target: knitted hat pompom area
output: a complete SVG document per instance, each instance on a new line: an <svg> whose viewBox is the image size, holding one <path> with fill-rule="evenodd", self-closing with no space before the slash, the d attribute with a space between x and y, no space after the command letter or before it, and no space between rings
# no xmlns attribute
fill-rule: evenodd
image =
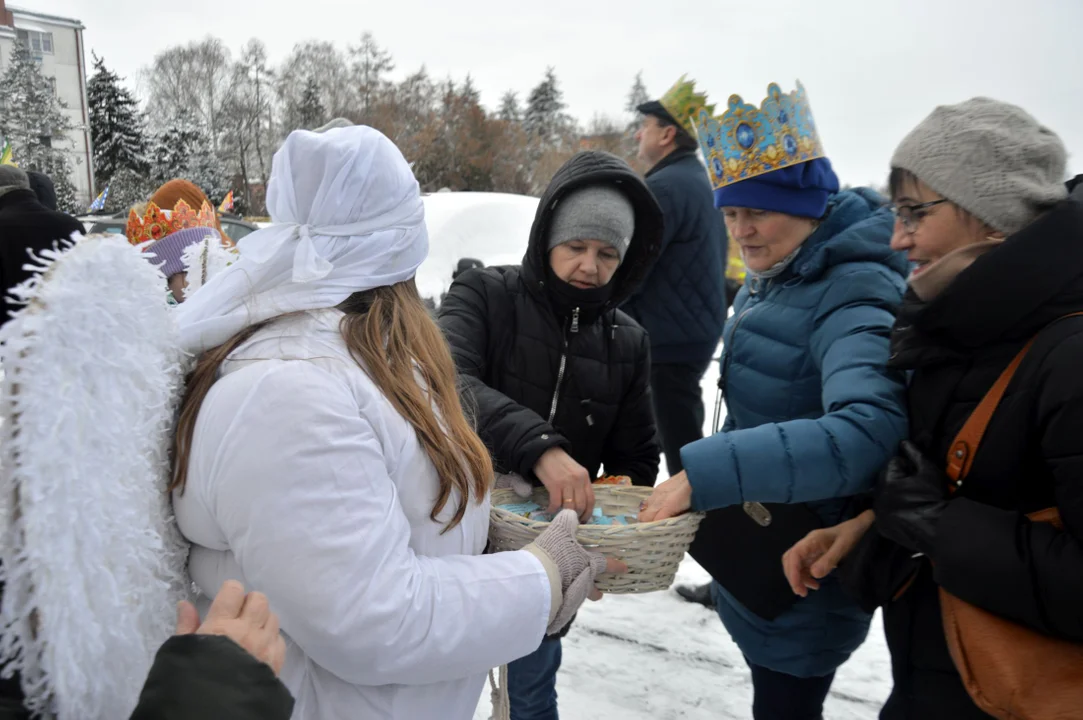
<svg viewBox="0 0 1083 720"><path fill-rule="evenodd" d="M1067 150L1060 138L1019 106L984 97L977 97L958 104L938 107L902 140L892 157L891 166L909 172L931 189L996 230L1010 235L1024 228L1043 211L1066 197Z"/></svg>

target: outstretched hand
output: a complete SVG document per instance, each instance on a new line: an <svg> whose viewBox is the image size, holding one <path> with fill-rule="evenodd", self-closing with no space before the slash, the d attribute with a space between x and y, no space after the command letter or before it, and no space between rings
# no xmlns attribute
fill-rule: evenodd
<svg viewBox="0 0 1083 720"><path fill-rule="evenodd" d="M654 491L643 504L637 519L641 523L667 519L681 514L688 511L691 507L692 489L686 472L682 471L655 487Z"/></svg>
<svg viewBox="0 0 1083 720"><path fill-rule="evenodd" d="M231 580L224 582L213 602L202 625L197 611L192 603L183 600L178 606L176 635L197 634L227 636L259 660L269 665L277 675L284 664L286 648L280 632L278 618L270 609L266 596L258 592L246 594L243 586L238 582Z"/></svg>
<svg viewBox="0 0 1083 720"><path fill-rule="evenodd" d="M826 577L847 557L871 526L876 516L870 509L853 519L832 527L813 531L787 551L782 558L783 570L793 592L800 597L807 597L809 590L818 590L822 579Z"/></svg>

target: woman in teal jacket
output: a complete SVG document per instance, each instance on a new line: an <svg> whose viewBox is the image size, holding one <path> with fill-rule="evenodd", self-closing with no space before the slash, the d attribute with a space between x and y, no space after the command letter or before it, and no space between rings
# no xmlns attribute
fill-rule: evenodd
<svg viewBox="0 0 1083 720"><path fill-rule="evenodd" d="M727 577L713 585L715 608L752 669L755 719L800 720L819 718L835 671L865 639L871 619L830 580L819 592L775 612L749 607L734 596L735 589L775 587L787 593L779 552L763 548L786 547L785 540L802 522L831 525L858 512L854 497L872 488L878 472L894 454L907 429L903 378L886 369L894 311L904 293L908 262L889 247L894 220L881 197L869 190L839 191L839 183L817 137L802 85L785 96L774 84L760 109L733 96L720 119L701 111L697 129L731 240L739 244L749 272L725 331L721 382L729 414L721 432L682 448L683 472L660 484L644 505L641 520L661 519L689 510L705 511L733 508L723 519L728 546L708 548L710 553L729 554Z"/></svg>

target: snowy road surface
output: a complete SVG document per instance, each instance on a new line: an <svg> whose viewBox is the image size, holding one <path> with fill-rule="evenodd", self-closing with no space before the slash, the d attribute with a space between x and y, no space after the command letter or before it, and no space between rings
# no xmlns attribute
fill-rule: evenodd
<svg viewBox="0 0 1083 720"><path fill-rule="evenodd" d="M642 595L610 596L584 607L563 644L564 658L558 680L561 720L589 720L605 718L628 720L725 720L751 717L751 684L742 656L713 611L684 601L671 591ZM874 720L891 687L890 663L878 615L866 643L838 673L825 708L825 717L831 720ZM678 574L678 583L698 583L707 579L706 573L688 557ZM490 710L487 691L474 720L487 720Z"/></svg>

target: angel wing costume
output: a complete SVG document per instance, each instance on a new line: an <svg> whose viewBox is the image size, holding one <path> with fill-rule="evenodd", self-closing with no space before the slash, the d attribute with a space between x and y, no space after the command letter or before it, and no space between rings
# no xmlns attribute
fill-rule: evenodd
<svg viewBox="0 0 1083 720"><path fill-rule="evenodd" d="M163 273L121 235L90 236L34 259L40 275L11 291L26 306L0 330L0 538L0 578L4 583L0 614L0 663L7 678L17 672L25 695L24 706L36 715L64 720L115 720L130 715L158 647L173 633L176 603L188 593L187 544L176 529L166 488L170 475L169 450L187 360L179 345L175 313L166 301ZM210 250L189 259L201 263L193 274L201 284L222 260Z"/></svg>

